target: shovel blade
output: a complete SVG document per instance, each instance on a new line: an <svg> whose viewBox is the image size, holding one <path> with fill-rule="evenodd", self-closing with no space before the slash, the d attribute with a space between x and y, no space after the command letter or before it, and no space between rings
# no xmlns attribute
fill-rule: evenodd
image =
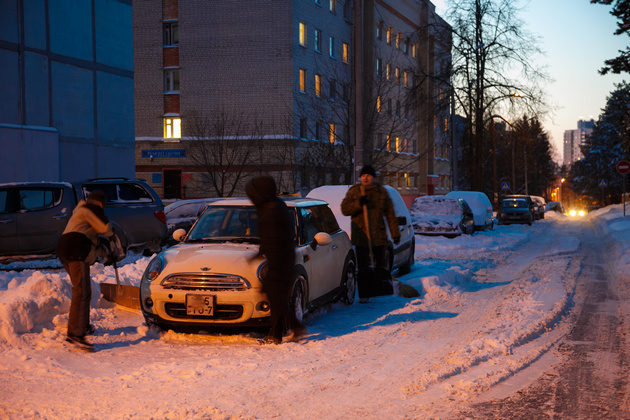
<svg viewBox="0 0 630 420"><path fill-rule="evenodd" d="M105 283L100 283L101 295L107 300L128 308L140 310L141 306L140 305L139 288L135 286L120 285Z"/></svg>

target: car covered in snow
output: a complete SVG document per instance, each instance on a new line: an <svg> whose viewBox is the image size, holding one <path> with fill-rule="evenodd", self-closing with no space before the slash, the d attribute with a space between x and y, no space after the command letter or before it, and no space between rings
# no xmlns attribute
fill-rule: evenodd
<svg viewBox="0 0 630 420"><path fill-rule="evenodd" d="M494 224L493 207L488 197L485 193L474 191L451 191L444 196L448 198L464 199L471 209L473 213L473 217L476 229L479 230L493 229Z"/></svg>
<svg viewBox="0 0 630 420"><path fill-rule="evenodd" d="M166 206L164 210L168 232L168 239L167 244L170 246L179 243L172 238L172 234L178 229L182 229L188 231L209 203L218 200L218 198L200 198L198 199L188 199L176 201Z"/></svg>
<svg viewBox="0 0 630 420"><path fill-rule="evenodd" d="M473 234L475 228L473 212L464 199L445 198L447 197L440 195L438 196L425 196L417 197L411 207L410 210L414 232L419 235L455 237L464 234Z"/></svg>
<svg viewBox="0 0 630 420"><path fill-rule="evenodd" d="M413 229L411 225L411 216L407 207L403 199L396 189L388 185L384 185L392 201L400 231L401 239L398 244L393 244L387 223L386 227L388 231L389 243L386 250L387 254L387 260L391 271L398 269L399 274L403 275L409 273L414 263L415 245L415 241ZM351 217L343 215L341 211L341 203L351 185L328 185L315 188L308 193L307 197L320 199L328 202L342 229L351 237Z"/></svg>
<svg viewBox="0 0 630 420"><path fill-rule="evenodd" d="M182 228L174 232L174 238L182 242L165 250L150 261L141 279L140 286L141 309L147 324L165 328L184 326L192 327L249 326L270 326L270 304L262 290L266 261L261 257L257 257L260 242L256 209L248 198L233 198L212 201L187 234ZM349 305L354 302L356 287L356 258L348 236L339 226L333 213L326 202L309 198L288 197L283 198L291 213L294 224L296 259L294 263L294 276L290 298L291 307L300 321L307 312L324 303L339 300Z"/></svg>

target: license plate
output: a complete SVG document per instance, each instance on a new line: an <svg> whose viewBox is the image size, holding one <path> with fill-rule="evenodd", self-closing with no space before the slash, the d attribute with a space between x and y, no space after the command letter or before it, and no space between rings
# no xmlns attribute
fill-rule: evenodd
<svg viewBox="0 0 630 420"><path fill-rule="evenodd" d="M186 311L187 315L213 315L214 303L214 295L208 295L186 294Z"/></svg>

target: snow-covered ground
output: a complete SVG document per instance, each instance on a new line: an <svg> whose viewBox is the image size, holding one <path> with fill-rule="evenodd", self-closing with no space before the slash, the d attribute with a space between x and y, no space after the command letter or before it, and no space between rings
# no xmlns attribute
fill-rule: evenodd
<svg viewBox="0 0 630 420"><path fill-rule="evenodd" d="M93 338L97 352L89 354L69 349L64 343L71 288L64 270L36 268L32 263L15 263L0 273L0 418L66 419L71 418L204 418L209 419L452 418L471 403L514 391L527 381L518 374L535 365L547 366L554 363L554 351L570 324L564 321L574 303L576 281L584 255L579 252L584 230L595 229L602 240L615 274L627 279L630 272L630 215L623 218L619 204L593 212L582 220L552 213L532 225L495 226L494 230L452 239L416 236L416 263L411 273L399 279L421 291L421 298L381 297L347 307L339 303L318 311L306 320L311 335L306 342L259 346L257 332L189 334L169 332L161 334L146 327L142 315L100 299L98 283L115 281L112 267L92 266L93 296L91 317L98 330ZM150 258L130 255L119 269L124 284L136 284Z"/></svg>

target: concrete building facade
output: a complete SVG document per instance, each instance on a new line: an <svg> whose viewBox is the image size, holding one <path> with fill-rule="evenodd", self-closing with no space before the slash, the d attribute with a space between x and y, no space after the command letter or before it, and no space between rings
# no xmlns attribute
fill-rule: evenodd
<svg viewBox="0 0 630 420"><path fill-rule="evenodd" d="M594 119L589 120L579 120L577 124L579 128L571 130L565 130L564 134L563 151L563 164L569 166L573 163L580 160L584 157L580 147L584 145L587 138L592 132L594 125Z"/></svg>
<svg viewBox="0 0 630 420"><path fill-rule="evenodd" d="M98 177L134 177L133 68L131 0L59 0L55 1L35 0L8 0L0 3L0 73L3 83L0 99L0 182L31 181L68 181Z"/></svg>
<svg viewBox="0 0 630 420"><path fill-rule="evenodd" d="M287 192L299 192L327 183L353 183L362 164L371 162L381 173L381 182L395 186L410 198L448 188L450 169L449 127L448 114L439 106L440 96L447 111L446 87L425 76L450 67L450 37L435 30L435 22L446 25L435 13L435 8L429 1L415 0L385 1L318 0L252 1L225 0L220 2L163 0L138 0L134 2L135 117L136 125L136 175L146 179L166 198L184 198L242 192L242 185L252 173L272 173ZM208 161L200 160L199 143L207 143L205 154ZM219 180L234 186L223 190L218 187ZM232 152L232 165L224 163Z"/></svg>

